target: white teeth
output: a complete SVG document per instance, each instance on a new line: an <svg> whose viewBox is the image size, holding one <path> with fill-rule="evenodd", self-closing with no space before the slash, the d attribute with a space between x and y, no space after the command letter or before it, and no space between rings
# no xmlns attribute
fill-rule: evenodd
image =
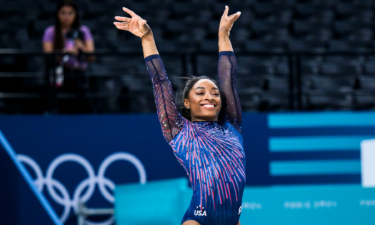
<svg viewBox="0 0 375 225"><path fill-rule="evenodd" d="M203 105L204 108L214 108L214 105Z"/></svg>

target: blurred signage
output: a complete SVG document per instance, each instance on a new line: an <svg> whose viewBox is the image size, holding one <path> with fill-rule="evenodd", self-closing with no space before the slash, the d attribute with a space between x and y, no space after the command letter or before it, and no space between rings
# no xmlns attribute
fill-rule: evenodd
<svg viewBox="0 0 375 225"><path fill-rule="evenodd" d="M375 187L375 139L373 140L366 140L361 142L361 160L362 180L362 186L365 187ZM375 200L372 202L375 203Z"/></svg>

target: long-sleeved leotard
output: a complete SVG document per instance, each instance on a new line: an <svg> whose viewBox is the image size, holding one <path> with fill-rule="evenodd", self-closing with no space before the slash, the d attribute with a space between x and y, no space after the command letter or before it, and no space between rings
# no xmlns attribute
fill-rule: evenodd
<svg viewBox="0 0 375 225"><path fill-rule="evenodd" d="M242 138L240 131L242 113L236 88L235 77L237 65L234 53L225 51L219 53L219 64L218 68L220 87L226 98L225 113L225 121L221 124L214 122L190 122L179 114L175 105L173 90L159 55L152 55L145 58L146 65L153 84L158 116L162 129L165 138L172 148L176 157L187 173L193 189L193 196L190 205L183 218L182 223L188 220L194 220L203 225L234 225L238 223L241 212L242 196L246 181L245 170L245 157Z"/></svg>

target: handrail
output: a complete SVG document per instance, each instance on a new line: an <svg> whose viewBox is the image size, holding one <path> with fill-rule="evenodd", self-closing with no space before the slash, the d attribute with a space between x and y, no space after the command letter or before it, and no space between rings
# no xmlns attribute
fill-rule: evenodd
<svg viewBox="0 0 375 225"><path fill-rule="evenodd" d="M367 50L365 51L360 50L356 51L297 51L256 51L236 52L236 55L285 55L283 56L289 55L293 55L300 56L304 55L308 56L321 55L331 56L332 55L341 55L345 56L352 55L375 55L375 50ZM0 55L59 55L64 54L56 52L50 53L45 53L41 50L14 49L0 49ZM121 51L101 49L97 49L94 53L85 53L88 55L132 55L136 54L143 55L141 51L137 52ZM172 52L160 50L159 49L160 55L211 55L218 54L218 52L205 51L195 52Z"/></svg>

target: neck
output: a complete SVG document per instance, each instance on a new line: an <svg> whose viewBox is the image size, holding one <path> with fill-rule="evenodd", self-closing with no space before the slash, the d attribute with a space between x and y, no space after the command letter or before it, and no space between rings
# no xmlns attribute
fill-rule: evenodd
<svg viewBox="0 0 375 225"><path fill-rule="evenodd" d="M217 122L218 120L218 118L217 117L211 118L205 118L193 117L192 115L191 121L194 122Z"/></svg>
<svg viewBox="0 0 375 225"><path fill-rule="evenodd" d="M71 28L71 26L67 25L61 25L61 29L64 31L70 30Z"/></svg>

